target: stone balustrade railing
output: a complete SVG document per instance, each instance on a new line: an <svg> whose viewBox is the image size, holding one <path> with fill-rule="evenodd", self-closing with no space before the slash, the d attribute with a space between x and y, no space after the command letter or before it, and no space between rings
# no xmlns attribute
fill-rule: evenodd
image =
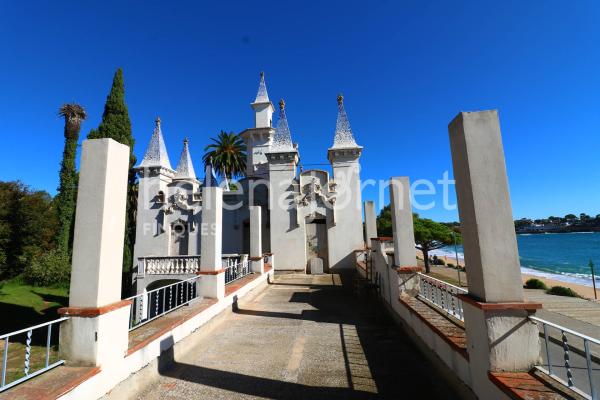
<svg viewBox="0 0 600 400"><path fill-rule="evenodd" d="M198 272L200 267L200 256L173 256L169 257L144 257L138 259L138 275L142 276L146 274L150 275L163 274L194 274Z"/></svg>

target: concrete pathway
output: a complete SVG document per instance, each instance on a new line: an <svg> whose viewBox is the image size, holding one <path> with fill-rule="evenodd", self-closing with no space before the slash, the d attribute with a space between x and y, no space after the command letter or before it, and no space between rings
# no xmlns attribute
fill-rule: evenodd
<svg viewBox="0 0 600 400"><path fill-rule="evenodd" d="M276 275L275 283L252 300L238 303L238 309L208 333L200 345L162 374L161 378L138 397L142 399L244 399L255 398L300 399L427 398L453 399L458 397L419 352L403 331L397 327L374 300L354 297L350 289L342 285L337 275L309 276L311 275Z"/></svg>

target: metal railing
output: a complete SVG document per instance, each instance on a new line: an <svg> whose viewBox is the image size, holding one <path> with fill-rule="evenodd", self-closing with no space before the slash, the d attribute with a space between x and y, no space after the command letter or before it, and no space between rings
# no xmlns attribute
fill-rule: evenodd
<svg viewBox="0 0 600 400"><path fill-rule="evenodd" d="M225 284L228 284L232 282L242 278L247 275L251 273L248 260L247 258L243 259L239 262L234 264L234 263L230 264L225 267Z"/></svg>
<svg viewBox="0 0 600 400"><path fill-rule="evenodd" d="M61 322L70 319L67 317L63 317L58 319L5 334L0 336L0 342L3 346L2 353L2 367L0 387L1 392L47 371L64 363L64 360L59 360L51 363L52 333L52 327L55 325L59 326ZM14 347L15 339L11 343L11 339L24 334L25 345L24 349L23 372L22 376L7 383L7 374L9 367L9 348ZM31 344L34 338L34 332L36 337L36 342L39 338L43 344L45 341L45 353L38 355L43 356L43 367L34 370L35 366L32 363L32 349L40 347ZM9 345L13 342L13 346Z"/></svg>
<svg viewBox="0 0 600 400"><path fill-rule="evenodd" d="M463 308L462 301L456 296L459 294L465 294L469 292L462 288L455 286L443 281L429 276L422 273L418 273L419 277L419 293L418 297L443 310L449 315L450 315L464 322Z"/></svg>
<svg viewBox="0 0 600 400"><path fill-rule="evenodd" d="M544 340L544 345L542 350L544 354L547 368L540 366L536 367L554 379L567 386L587 399L598 400L600 385L600 364L597 357L593 357L589 345L596 345L600 351L600 340L585 335L554 323L530 315L529 319L540 325ZM552 337L548 328L556 329L560 334L560 339ZM562 350L560 361L563 365L553 365L553 361ZM577 353L578 358L572 357L571 353ZM567 335L571 335L571 343L570 343Z"/></svg>
<svg viewBox="0 0 600 400"><path fill-rule="evenodd" d="M139 327L159 317L175 310L187 304L200 296L199 289L199 280L203 277L198 276L180 281L130 297L126 300L132 300L130 315L129 328L130 331Z"/></svg>
<svg viewBox="0 0 600 400"><path fill-rule="evenodd" d="M165 274L193 274L199 272L200 262L200 256L169 256L167 257L144 257L138 258L138 274L141 278L146 275Z"/></svg>

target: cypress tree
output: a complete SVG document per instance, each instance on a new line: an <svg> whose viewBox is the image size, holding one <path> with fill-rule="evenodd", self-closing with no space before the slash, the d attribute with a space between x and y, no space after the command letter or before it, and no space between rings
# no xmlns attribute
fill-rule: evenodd
<svg viewBox="0 0 600 400"><path fill-rule="evenodd" d="M130 167L128 179L127 208L124 245L123 262L123 271L128 273L131 269L133 260L133 246L135 239L135 215L137 207L137 181L135 172L132 169L136 162L136 158L133 152L134 142L131 130L131 124L125 99L125 92L122 68L118 68L114 75L112 86L106 101L101 123L97 129L91 130L87 137L88 139L109 138L126 145L130 147Z"/></svg>
<svg viewBox="0 0 600 400"><path fill-rule="evenodd" d="M65 119L64 133L65 141L60 172L60 184L56 198L56 205L59 224L59 230L57 236L57 249L66 255L70 254L72 243L77 190L77 173L75 167L75 161L81 123L87 116L85 109L81 106L77 104L63 104L59 110L59 115Z"/></svg>

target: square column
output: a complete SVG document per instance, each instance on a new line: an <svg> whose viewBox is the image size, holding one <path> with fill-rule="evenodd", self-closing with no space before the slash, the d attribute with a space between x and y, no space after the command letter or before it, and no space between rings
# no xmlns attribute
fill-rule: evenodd
<svg viewBox="0 0 600 400"><path fill-rule="evenodd" d="M480 398L488 397L492 386L487 375L487 371L527 371L535 365L539 356L539 340L537 326L527 318L542 304L524 303L519 259L508 186L503 148L497 111L461 112L449 125L449 131L457 196L470 294L462 296L473 389Z"/></svg>
<svg viewBox="0 0 600 400"><path fill-rule="evenodd" d="M371 243L371 239L377 237L377 229L376 220L375 203L372 201L365 201L363 204L364 208L365 222L365 244L368 249L372 247Z"/></svg>
<svg viewBox="0 0 600 400"><path fill-rule="evenodd" d="M251 270L260 274L264 273L264 260L262 252L262 242L261 219L261 213L262 211L260 206L249 206L250 218L250 254Z"/></svg>
<svg viewBox="0 0 600 400"><path fill-rule="evenodd" d="M60 328L60 352L69 364L97 366L122 359L128 347L129 310L131 301L121 301L121 282L126 206L127 183L129 163L129 147L110 139L96 139L83 141L79 181L74 236L69 303L69 307L59 309L59 313L70 318Z"/></svg>
<svg viewBox="0 0 600 400"><path fill-rule="evenodd" d="M408 176L390 178L390 197L394 250L393 268L397 273L398 282L396 282L393 277L390 282L393 296L395 301L400 293L405 293L412 296L417 294L419 290L419 282L417 273L421 270L417 265L414 235L413 216L410 193L410 182ZM396 273L392 276L396 278Z"/></svg>
<svg viewBox="0 0 600 400"><path fill-rule="evenodd" d="M205 297L221 299L225 294L225 276L222 264L222 227L223 205L223 190L218 187L204 187L202 190L202 219L200 235L201 235L201 262L199 275L204 275L200 281L200 294Z"/></svg>

